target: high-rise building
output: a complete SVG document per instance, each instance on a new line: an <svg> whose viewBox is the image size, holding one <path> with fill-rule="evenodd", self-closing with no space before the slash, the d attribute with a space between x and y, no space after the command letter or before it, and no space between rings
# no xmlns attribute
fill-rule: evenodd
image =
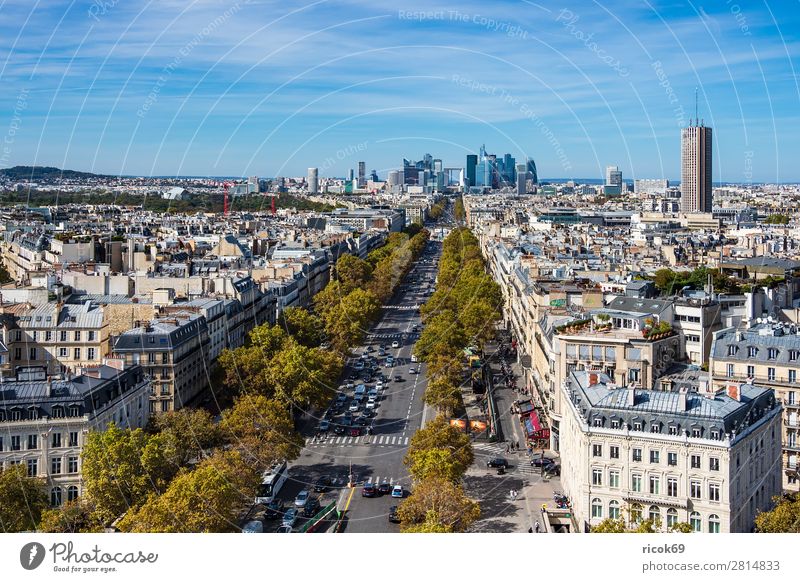
<svg viewBox="0 0 800 582"><path fill-rule="evenodd" d="M622 193L623 189L622 173L617 166L606 166L606 175L604 189L604 193L607 195L618 195Z"/></svg>
<svg viewBox="0 0 800 582"><path fill-rule="evenodd" d="M310 194L318 194L318 168L308 168L308 173L307 177L308 187L307 189Z"/></svg>
<svg viewBox="0 0 800 582"><path fill-rule="evenodd" d="M538 175L536 167L535 162L532 158L527 158L527 171L529 175L529 178L535 186L538 184Z"/></svg>
<svg viewBox="0 0 800 582"><path fill-rule="evenodd" d="M466 166L465 170L466 178L466 186L468 187L476 185L476 168L478 160L478 155L471 154L466 156Z"/></svg>
<svg viewBox="0 0 800 582"><path fill-rule="evenodd" d="M350 168L348 171L348 181L354 181L355 176L355 172L354 169Z"/></svg>
<svg viewBox="0 0 800 582"><path fill-rule="evenodd" d="M366 183L366 171L365 162L359 160L358 165L358 187L361 188L365 187Z"/></svg>
<svg viewBox="0 0 800 582"><path fill-rule="evenodd" d="M669 180L663 179L636 179L634 182L634 194L641 194L646 193L651 194L665 194L669 186Z"/></svg>
<svg viewBox="0 0 800 582"><path fill-rule="evenodd" d="M518 195L525 195L527 192L527 186L528 174L526 170L526 164L517 164L516 167L516 189Z"/></svg>
<svg viewBox="0 0 800 582"><path fill-rule="evenodd" d="M710 213L712 209L712 128L703 126L702 122L698 125L692 125L681 130L681 212L705 212Z"/></svg>
<svg viewBox="0 0 800 582"><path fill-rule="evenodd" d="M387 180L390 187L399 186L402 182L402 173L397 170L390 170L388 174Z"/></svg>

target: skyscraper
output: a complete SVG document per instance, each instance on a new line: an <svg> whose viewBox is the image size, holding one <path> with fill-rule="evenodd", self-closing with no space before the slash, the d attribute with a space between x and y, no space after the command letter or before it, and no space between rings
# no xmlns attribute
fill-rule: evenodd
<svg viewBox="0 0 800 582"><path fill-rule="evenodd" d="M478 155L471 154L466 156L466 187L476 186L476 168L478 159Z"/></svg>
<svg viewBox="0 0 800 582"><path fill-rule="evenodd" d="M516 185L517 195L523 195L527 194L527 183L528 175L525 164L517 164L516 167Z"/></svg>
<svg viewBox="0 0 800 582"><path fill-rule="evenodd" d="M366 177L365 162L361 161L358 164L358 187L361 188L365 187L366 183Z"/></svg>
<svg viewBox="0 0 800 582"><path fill-rule="evenodd" d="M528 177L534 185L538 185L538 175L536 167L535 162L532 158L527 158L527 171L529 175Z"/></svg>
<svg viewBox="0 0 800 582"><path fill-rule="evenodd" d="M681 130L681 212L705 212L710 213L712 209L712 128L703 126L702 122L698 125L691 125Z"/></svg>
<svg viewBox="0 0 800 582"><path fill-rule="evenodd" d="M318 168L314 167L315 168L308 168L307 183L308 181L308 193L313 194L318 194Z"/></svg>
<svg viewBox="0 0 800 582"><path fill-rule="evenodd" d="M606 175L604 187L604 193L607 195L620 195L622 192L623 184L622 177L622 173L617 166L606 166Z"/></svg>

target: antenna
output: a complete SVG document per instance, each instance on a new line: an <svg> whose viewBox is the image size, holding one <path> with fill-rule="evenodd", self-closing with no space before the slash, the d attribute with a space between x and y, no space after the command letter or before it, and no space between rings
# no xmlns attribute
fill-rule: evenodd
<svg viewBox="0 0 800 582"><path fill-rule="evenodd" d="M699 88L695 87L695 126L696 124L697 126L699 117L698 116L698 89Z"/></svg>

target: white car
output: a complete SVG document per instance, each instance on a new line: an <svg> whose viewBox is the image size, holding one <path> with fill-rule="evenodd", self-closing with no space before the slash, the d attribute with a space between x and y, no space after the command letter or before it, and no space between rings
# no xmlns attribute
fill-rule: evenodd
<svg viewBox="0 0 800 582"><path fill-rule="evenodd" d="M375 386L376 389L380 391L384 389L384 385L382 381L378 381Z"/></svg>
<svg viewBox="0 0 800 582"><path fill-rule="evenodd" d="M392 342L392 348L399 348L400 346L399 342L395 340L395 341Z"/></svg>
<svg viewBox="0 0 800 582"><path fill-rule="evenodd" d="M418 372L417 368L416 367L412 367L409 369L409 373L412 374L417 374Z"/></svg>
<svg viewBox="0 0 800 582"><path fill-rule="evenodd" d="M376 400L371 398L371 400L370 398L364 407L368 410L373 410L376 408L377 404Z"/></svg>

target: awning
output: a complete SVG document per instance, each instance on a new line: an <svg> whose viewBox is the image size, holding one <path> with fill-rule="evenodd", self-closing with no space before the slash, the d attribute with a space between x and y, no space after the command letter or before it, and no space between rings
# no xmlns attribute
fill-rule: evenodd
<svg viewBox="0 0 800 582"><path fill-rule="evenodd" d="M541 423L536 412L532 412L527 416L523 418L523 423L526 433L529 438L548 438L549 436L549 431L542 428ZM545 436L546 431L548 434Z"/></svg>

